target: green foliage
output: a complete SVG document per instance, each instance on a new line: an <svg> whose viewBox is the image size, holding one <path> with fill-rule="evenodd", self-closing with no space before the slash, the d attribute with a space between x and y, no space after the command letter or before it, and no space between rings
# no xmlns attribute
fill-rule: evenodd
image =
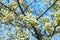
<svg viewBox="0 0 60 40"><path fill-rule="evenodd" d="M56 30L60 32L60 28L56 28L58 29Z"/></svg>
<svg viewBox="0 0 60 40"><path fill-rule="evenodd" d="M11 40L13 36L14 40L30 40L28 39L32 37L30 36L38 36L36 35L37 33L40 34L38 33L43 31L39 31L42 29L40 28L44 28L41 30L45 30L44 31L49 33L45 35L52 34L54 30L53 31L54 26L58 25L57 26L57 27L60 26L60 4L59 3L60 1L59 1L53 6L53 10L50 14L50 16L45 16L41 17L38 21L37 18L35 15L33 15L32 11L34 10L32 10L28 7L28 3L25 4L25 0L19 0L19 2L21 6L21 7L22 7L27 10L25 10L27 12L23 12L27 15L21 14L22 12L22 10L16 10L18 9L20 9L18 7L19 3L18 5L17 0L13 0L15 1L9 2L9 3L7 7L7 9L4 2L1 3L4 4L0 6L1 10L0 8L1 12L0 10L1 14L0 15L0 19L3 23L7 24L5 23L9 24L7 25L8 27L10 23L11 25L12 23L11 27L12 25L11 30L13 26L15 33L14 35L12 32L7 33L9 32L7 31L9 30L5 31L6 32L4 33L9 35L8 39ZM47 6L49 5L50 1L51 0L43 0L45 1ZM33 30L35 29L31 26L34 26L36 28L34 32ZM60 28L59 28L56 30L60 32ZM3 40L6 38L2 37L0 38ZM48 39L47 37L47 40L51 40L50 36ZM29 32L26 32L26 30L27 28ZM15 15L15 12L18 14L19 15ZM39 2L39 0L36 0L36 2ZM41 13L43 13L43 10L41 10ZM35 35L35 33L36 29L37 31ZM15 10L19 11L19 13L17 12L16 12L17 11ZM41 34L45 34L43 33L45 32L41 33ZM31 31L32 29L33 33ZM23 5L21 5L21 4L22 4ZM31 5L32 5L32 4L31 3ZM27 6L27 9L26 8ZM12 10L13 10L13 11L12 12ZM40 11L40 10L39 9L39 11ZM3 15L4 15L4 16L3 17ZM53 18L53 19L52 20L52 18ZM40 23L39 24L39 22L40 22ZM45 36L44 35L44 37L45 37Z"/></svg>
<svg viewBox="0 0 60 40"><path fill-rule="evenodd" d="M9 5L10 8L14 10L17 8L17 2L10 2Z"/></svg>

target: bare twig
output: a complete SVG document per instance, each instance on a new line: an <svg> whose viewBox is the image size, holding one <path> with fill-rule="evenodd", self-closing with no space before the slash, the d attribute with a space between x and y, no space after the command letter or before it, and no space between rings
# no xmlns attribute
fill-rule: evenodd
<svg viewBox="0 0 60 40"><path fill-rule="evenodd" d="M34 30L36 37L38 40L42 40L42 36L40 32L39 33L33 25L32 27Z"/></svg>
<svg viewBox="0 0 60 40"><path fill-rule="evenodd" d="M56 30L57 26L56 27L55 25L54 30L52 34L52 36L53 36Z"/></svg>
<svg viewBox="0 0 60 40"><path fill-rule="evenodd" d="M57 0L48 8L47 9L47 10L40 15L37 19L37 20L41 17L50 9L51 9L58 0Z"/></svg>
<svg viewBox="0 0 60 40"><path fill-rule="evenodd" d="M19 0L17 0L18 5L20 9L20 10L23 12L21 13L25 15L23 10L19 2Z"/></svg>
<svg viewBox="0 0 60 40"><path fill-rule="evenodd" d="M24 11L26 11L28 7L32 5L35 1L35 0L27 6Z"/></svg>
<svg viewBox="0 0 60 40"><path fill-rule="evenodd" d="M32 24L32 28L33 28L38 40L42 40L41 32L40 34ZM54 6L54 4L59 0L56 0L45 12L37 18L37 20L45 14L50 8ZM0 5L1 3L2 5L15 13L15 12L5 5L3 5L0 1ZM17 0L19 6L22 12L24 12L22 9L20 3L19 5L19 0ZM29 4L25 10L33 3L35 2L33 1L30 5ZM54 31L56 29L55 27ZM12 23L12 25L13 25L13 24ZM53 33L54 35L54 32Z"/></svg>
<svg viewBox="0 0 60 40"><path fill-rule="evenodd" d="M16 12L9 7L8 7L1 2L0 3L0 4L6 8L7 8L11 11L15 13L17 16Z"/></svg>
<svg viewBox="0 0 60 40"><path fill-rule="evenodd" d="M0 15L3 15L1 16L5 17L5 14L4 16L1 12Z"/></svg>

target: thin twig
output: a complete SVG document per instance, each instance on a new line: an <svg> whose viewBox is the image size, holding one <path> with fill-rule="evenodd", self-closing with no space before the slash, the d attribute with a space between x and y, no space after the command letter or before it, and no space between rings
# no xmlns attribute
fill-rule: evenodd
<svg viewBox="0 0 60 40"><path fill-rule="evenodd" d="M16 12L9 7L8 7L1 2L0 3L0 4L6 8L7 8L11 11L15 13L17 16Z"/></svg>
<svg viewBox="0 0 60 40"><path fill-rule="evenodd" d="M17 0L18 5L20 9L20 10L23 12L21 13L25 15L23 10L19 2L19 0Z"/></svg>
<svg viewBox="0 0 60 40"><path fill-rule="evenodd" d="M27 6L24 11L26 11L28 7L32 5L35 1L35 0Z"/></svg>
<svg viewBox="0 0 60 40"><path fill-rule="evenodd" d="M55 34L56 30L57 26L58 27L57 24L54 28L54 30L51 36L53 36Z"/></svg>
<svg viewBox="0 0 60 40"><path fill-rule="evenodd" d="M41 17L50 9L51 9L58 0L57 0L48 8L47 9L47 10L40 15L37 19L37 20Z"/></svg>
<svg viewBox="0 0 60 40"><path fill-rule="evenodd" d="M5 14L4 16L1 12L0 15L3 15L1 16L5 17Z"/></svg>

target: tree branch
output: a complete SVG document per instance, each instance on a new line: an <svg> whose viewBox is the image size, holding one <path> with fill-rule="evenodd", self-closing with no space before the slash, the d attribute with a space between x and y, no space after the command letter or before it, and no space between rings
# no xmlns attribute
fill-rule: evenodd
<svg viewBox="0 0 60 40"><path fill-rule="evenodd" d="M5 14L4 16L1 12L0 15L3 15L1 16L5 17Z"/></svg>
<svg viewBox="0 0 60 40"><path fill-rule="evenodd" d="M0 3L0 4L6 8L7 8L11 11L15 13L15 15L17 15L16 12L9 7L8 7L1 2Z"/></svg>
<svg viewBox="0 0 60 40"><path fill-rule="evenodd" d="M52 34L48 35L48 37L51 37L55 34L60 33L60 32L56 31L57 25L54 27L54 30Z"/></svg>
<svg viewBox="0 0 60 40"><path fill-rule="evenodd" d="M32 5L35 1L35 0L27 6L24 11L26 11L28 7Z"/></svg>
<svg viewBox="0 0 60 40"><path fill-rule="evenodd" d="M37 39L40 40L42 40L41 32L39 35L37 32L36 28L33 26L32 26L34 30L36 35L37 35ZM56 0L46 11L37 18L37 20L45 14L50 8L54 6L54 4L59 0ZM55 26L55 28L56 28L56 27ZM54 30L55 30L55 29L54 28ZM54 32L53 33L54 35Z"/></svg>
<svg viewBox="0 0 60 40"><path fill-rule="evenodd" d="M57 26L57 24L54 28L54 30L52 36L53 36L56 30Z"/></svg>
<svg viewBox="0 0 60 40"><path fill-rule="evenodd" d="M17 0L18 5L20 9L20 10L23 12L21 13L25 15L23 10L19 2L19 0Z"/></svg>
<svg viewBox="0 0 60 40"><path fill-rule="evenodd" d="M57 0L48 8L47 9L47 10L38 17L37 20L41 17L50 9L51 9L58 0Z"/></svg>
<svg viewBox="0 0 60 40"><path fill-rule="evenodd" d="M37 32L36 28L33 26L32 27L34 30L36 37L38 40L42 40L42 36L40 32Z"/></svg>

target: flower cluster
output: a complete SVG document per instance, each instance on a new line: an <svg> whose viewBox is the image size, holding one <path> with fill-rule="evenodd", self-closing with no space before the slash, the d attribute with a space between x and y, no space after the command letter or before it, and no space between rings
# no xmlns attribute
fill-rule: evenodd
<svg viewBox="0 0 60 40"><path fill-rule="evenodd" d="M27 13L27 15L23 17L23 20L26 20L29 24L34 25L38 24L37 23L36 17L31 14L33 13Z"/></svg>
<svg viewBox="0 0 60 40"><path fill-rule="evenodd" d="M14 10L15 10L15 9L17 6L17 2L13 2L13 1L9 3L9 7Z"/></svg>

